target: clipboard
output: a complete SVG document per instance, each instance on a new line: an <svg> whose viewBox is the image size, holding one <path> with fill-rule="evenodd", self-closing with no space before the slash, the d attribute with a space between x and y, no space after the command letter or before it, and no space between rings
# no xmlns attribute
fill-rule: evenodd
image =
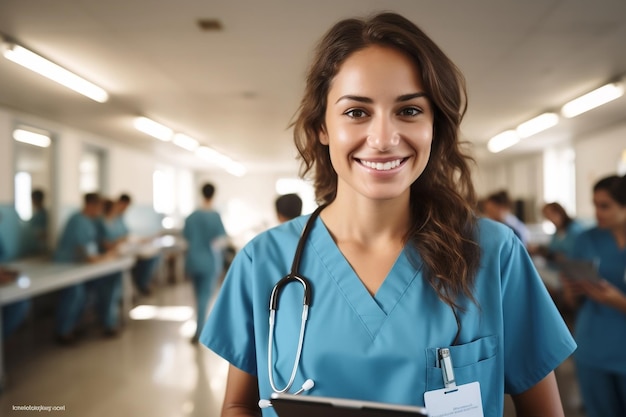
<svg viewBox="0 0 626 417"><path fill-rule="evenodd" d="M568 259L557 263L559 269L563 276L570 279L578 281L583 280L594 282L599 282L602 278L598 273L597 265L593 261L589 260Z"/></svg>
<svg viewBox="0 0 626 417"><path fill-rule="evenodd" d="M274 409L279 417L317 417L321 416L328 417L427 417L428 413L424 407L399 405L386 403L327 397L306 396L289 394L273 393L271 397L271 402Z"/></svg>

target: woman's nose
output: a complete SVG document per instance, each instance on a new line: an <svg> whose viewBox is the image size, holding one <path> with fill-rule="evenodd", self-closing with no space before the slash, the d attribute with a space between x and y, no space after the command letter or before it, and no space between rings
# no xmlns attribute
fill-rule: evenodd
<svg viewBox="0 0 626 417"><path fill-rule="evenodd" d="M367 138L367 142L369 146L383 152L387 151L398 145L400 141L400 134L394 125L392 121L380 117L378 120L373 121L368 132Z"/></svg>

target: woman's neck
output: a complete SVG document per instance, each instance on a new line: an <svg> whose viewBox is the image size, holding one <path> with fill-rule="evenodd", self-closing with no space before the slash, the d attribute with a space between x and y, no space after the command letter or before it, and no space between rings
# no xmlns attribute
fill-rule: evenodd
<svg viewBox="0 0 626 417"><path fill-rule="evenodd" d="M364 198L346 199L336 198L321 214L322 219L334 238L338 241L351 241L366 246L374 245L382 241L390 241L403 242L410 225L410 213L408 196L392 200L384 200L376 201Z"/></svg>

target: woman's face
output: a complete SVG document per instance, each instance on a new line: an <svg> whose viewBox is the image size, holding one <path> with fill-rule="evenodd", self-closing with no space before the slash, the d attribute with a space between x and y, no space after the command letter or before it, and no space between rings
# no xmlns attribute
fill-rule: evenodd
<svg viewBox="0 0 626 417"><path fill-rule="evenodd" d="M320 134L321 144L328 145L332 164L338 176L338 196L349 194L375 200L387 200L410 195L410 186L422 173L428 163L433 135L433 110L424 90L419 70L407 56L397 50L380 46L371 46L353 54L343 63L331 84L328 96L324 130Z"/></svg>
<svg viewBox="0 0 626 417"><path fill-rule="evenodd" d="M554 224L557 229L563 227L563 219L559 213L553 209L549 207L548 207L543 210L543 214L545 218Z"/></svg>
<svg viewBox="0 0 626 417"><path fill-rule="evenodd" d="M593 203L595 208L597 224L599 228L612 229L626 225L626 206L622 206L610 196L609 192L605 190L599 190L594 192L593 197Z"/></svg>

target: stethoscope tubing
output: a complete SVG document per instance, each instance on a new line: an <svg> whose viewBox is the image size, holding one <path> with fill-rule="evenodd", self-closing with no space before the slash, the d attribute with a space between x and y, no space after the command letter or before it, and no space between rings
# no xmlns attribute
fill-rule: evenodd
<svg viewBox="0 0 626 417"><path fill-rule="evenodd" d="M285 393L291 388L295 379L297 372L303 347L306 324L308 318L308 314L312 299L312 293L311 286L307 278L302 276L298 273L301 260L307 238L312 228L313 224L321 211L326 206L319 206L310 216L303 230L298 243L292 264L291 272L280 280L273 288L270 296L269 305L269 325L268 348L268 372L270 385L273 391L277 393ZM290 377L285 387L281 389L277 387L274 379L273 362L273 353L274 335L276 316L279 303L280 294L284 287L292 282L299 282L303 288L303 305L298 343L293 365Z"/></svg>

